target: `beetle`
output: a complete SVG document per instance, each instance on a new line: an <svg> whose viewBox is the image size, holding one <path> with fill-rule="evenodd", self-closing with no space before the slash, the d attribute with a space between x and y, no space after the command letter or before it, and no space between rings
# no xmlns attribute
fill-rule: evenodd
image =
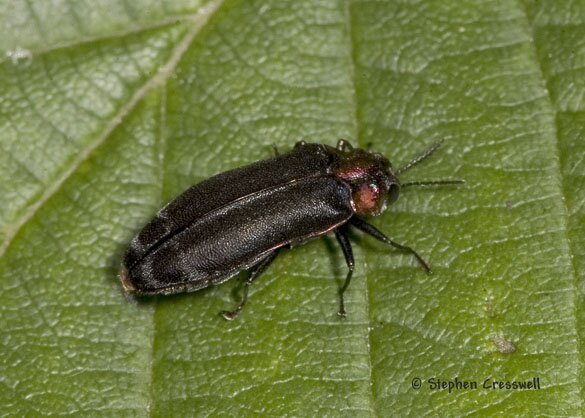
<svg viewBox="0 0 585 418"><path fill-rule="evenodd" d="M139 296L191 292L222 283L244 270L249 270L240 303L233 310L219 312L227 320L234 320L247 302L249 285L272 263L283 248L288 248L333 231L343 251L348 270L344 284L339 290L339 316L346 317L344 294L350 284L354 269L354 258L348 234L349 227L354 227L384 243L413 255L427 273L432 272L424 259L411 247L395 242L364 220L363 216L378 216L397 199L402 188L418 185L457 184L462 180L424 181L401 183L398 176L430 156L443 142L438 142L397 170L382 154L354 147L346 140L340 139L335 147L316 143L298 142L291 151L281 154L274 148L274 157L216 175L191 187L161 209L131 242L123 260L120 277L124 291Z"/></svg>

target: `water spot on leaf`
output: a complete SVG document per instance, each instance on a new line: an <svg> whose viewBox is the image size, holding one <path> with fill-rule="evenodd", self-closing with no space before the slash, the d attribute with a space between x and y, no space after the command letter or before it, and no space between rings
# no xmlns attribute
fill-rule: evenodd
<svg viewBox="0 0 585 418"><path fill-rule="evenodd" d="M14 50L6 52L6 56L10 59L13 65L28 66L32 63L33 55L31 51L17 46Z"/></svg>
<svg viewBox="0 0 585 418"><path fill-rule="evenodd" d="M510 340L503 336L499 335L492 337L491 340L495 347L496 347L497 351L503 354L510 354L515 352L516 348L515 344Z"/></svg>

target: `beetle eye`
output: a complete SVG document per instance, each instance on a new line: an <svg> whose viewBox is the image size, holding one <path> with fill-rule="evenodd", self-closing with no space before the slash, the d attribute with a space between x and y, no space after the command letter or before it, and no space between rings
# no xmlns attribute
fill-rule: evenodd
<svg viewBox="0 0 585 418"><path fill-rule="evenodd" d="M391 183L389 188L387 202L388 205L393 203L398 199L399 195L400 188L399 184L395 183Z"/></svg>

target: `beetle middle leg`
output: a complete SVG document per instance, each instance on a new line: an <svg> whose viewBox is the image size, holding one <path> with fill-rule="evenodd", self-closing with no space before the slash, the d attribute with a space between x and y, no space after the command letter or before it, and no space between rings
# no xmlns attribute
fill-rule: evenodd
<svg viewBox="0 0 585 418"><path fill-rule="evenodd" d="M338 315L342 317L346 317L346 312L344 304L344 294L348 287L351 281L354 269L354 262L353 253L350 241L348 237L347 232L348 229L344 224L335 230L335 234L344 254L345 259L348 267L348 271L344 285L340 288L339 292L340 300L340 309L339 307Z"/></svg>
<svg viewBox="0 0 585 418"><path fill-rule="evenodd" d="M280 249L277 249L268 254L268 255L255 265L249 270L249 274L244 284L243 295L242 299L238 305L234 310L230 311L221 311L220 313L223 317L225 319L230 321L236 318L242 310L246 303L248 298L248 293L249 287L258 276L267 269L270 264L274 261L277 256Z"/></svg>
<svg viewBox="0 0 585 418"><path fill-rule="evenodd" d="M349 223L358 229L372 236L380 241L384 243L392 246L400 250L411 253L417 260L425 271L430 274L432 273L430 268L427 263L415 250L408 246L397 243L389 238L384 234L372 225L361 219L355 216L349 219Z"/></svg>

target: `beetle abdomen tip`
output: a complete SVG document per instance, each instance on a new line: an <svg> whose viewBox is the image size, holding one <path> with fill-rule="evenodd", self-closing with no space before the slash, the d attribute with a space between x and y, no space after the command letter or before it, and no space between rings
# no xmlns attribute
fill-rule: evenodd
<svg viewBox="0 0 585 418"><path fill-rule="evenodd" d="M122 266L122 267L119 273L119 277L122 285L125 292L130 293L136 293L136 288L132 282L127 268L126 266Z"/></svg>

